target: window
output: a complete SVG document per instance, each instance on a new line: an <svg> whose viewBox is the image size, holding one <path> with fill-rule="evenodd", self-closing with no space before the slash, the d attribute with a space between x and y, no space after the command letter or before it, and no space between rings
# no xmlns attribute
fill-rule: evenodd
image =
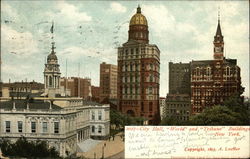
<svg viewBox="0 0 250 159"><path fill-rule="evenodd" d="M153 82L153 75L150 75L150 82Z"/></svg>
<svg viewBox="0 0 250 159"><path fill-rule="evenodd" d="M153 88L151 87L149 87L149 94L152 94L153 92Z"/></svg>
<svg viewBox="0 0 250 159"><path fill-rule="evenodd" d="M43 122L42 125L43 133L47 133L47 122Z"/></svg>
<svg viewBox="0 0 250 159"><path fill-rule="evenodd" d="M100 109L98 112L98 119L101 120L102 120L102 113Z"/></svg>
<svg viewBox="0 0 250 159"><path fill-rule="evenodd" d="M52 86L52 77L50 75L49 80L49 86Z"/></svg>
<svg viewBox="0 0 250 159"><path fill-rule="evenodd" d="M140 53L139 52L139 49L137 47L136 49L136 54Z"/></svg>
<svg viewBox="0 0 250 159"><path fill-rule="evenodd" d="M22 128L23 126L22 121L18 121L18 132L21 133L22 132Z"/></svg>
<svg viewBox="0 0 250 159"><path fill-rule="evenodd" d="M54 122L54 133L59 133L59 122Z"/></svg>
<svg viewBox="0 0 250 159"><path fill-rule="evenodd" d="M226 75L229 76L230 74L230 67L226 67Z"/></svg>
<svg viewBox="0 0 250 159"><path fill-rule="evenodd" d="M98 133L101 133L102 131L102 126L99 125L98 128Z"/></svg>
<svg viewBox="0 0 250 159"><path fill-rule="evenodd" d="M92 133L96 132L95 131L95 126L92 126Z"/></svg>
<svg viewBox="0 0 250 159"><path fill-rule="evenodd" d="M211 68L209 66L207 69L207 76L210 76L211 74Z"/></svg>
<svg viewBox="0 0 250 159"><path fill-rule="evenodd" d="M142 101L141 103L141 110L143 113L144 109L144 105Z"/></svg>
<svg viewBox="0 0 250 159"><path fill-rule="evenodd" d="M150 70L153 70L153 64L150 64Z"/></svg>
<svg viewBox="0 0 250 159"><path fill-rule="evenodd" d="M152 111L152 102L150 102L149 105L149 111Z"/></svg>
<svg viewBox="0 0 250 159"><path fill-rule="evenodd" d="M133 55L133 51L134 51L132 47L130 51L131 53L131 55Z"/></svg>
<svg viewBox="0 0 250 159"><path fill-rule="evenodd" d="M96 112L92 111L92 120L95 120L95 113Z"/></svg>
<svg viewBox="0 0 250 159"><path fill-rule="evenodd" d="M31 132L34 133L36 132L36 122L31 122Z"/></svg>
<svg viewBox="0 0 250 159"><path fill-rule="evenodd" d="M6 132L10 132L10 121L5 121L6 128Z"/></svg>

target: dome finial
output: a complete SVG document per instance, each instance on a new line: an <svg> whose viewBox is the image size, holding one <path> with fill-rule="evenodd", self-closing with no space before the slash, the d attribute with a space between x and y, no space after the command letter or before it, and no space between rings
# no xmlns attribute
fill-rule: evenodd
<svg viewBox="0 0 250 159"><path fill-rule="evenodd" d="M139 4L138 3L137 12L137 13L141 13L141 9Z"/></svg>

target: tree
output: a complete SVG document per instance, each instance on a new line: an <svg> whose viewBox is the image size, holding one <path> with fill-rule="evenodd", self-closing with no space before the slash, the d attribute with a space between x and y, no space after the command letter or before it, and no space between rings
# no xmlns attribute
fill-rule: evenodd
<svg viewBox="0 0 250 159"><path fill-rule="evenodd" d="M240 113L234 112L232 110L225 106L214 106L214 107L206 109L205 109L203 113L196 115L191 117L189 123L191 125L243 125L244 121L239 120L241 115Z"/></svg>
<svg viewBox="0 0 250 159"><path fill-rule="evenodd" d="M59 154L54 147L49 148L49 147L46 141L39 141L41 140L33 141L26 141L28 140L24 137L20 137L15 143L11 143L9 140L5 139L1 139L0 142L0 147L4 156L18 157L33 158L60 158L59 155Z"/></svg>

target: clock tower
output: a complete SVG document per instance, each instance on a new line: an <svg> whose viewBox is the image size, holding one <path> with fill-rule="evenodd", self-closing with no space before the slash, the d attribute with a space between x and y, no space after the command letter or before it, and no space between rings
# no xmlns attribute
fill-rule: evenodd
<svg viewBox="0 0 250 159"><path fill-rule="evenodd" d="M54 92L59 92L56 90L59 90L59 82L61 73L60 72L58 61L55 50L55 42L53 40L53 36L54 24L52 23L51 31L52 35L52 45L51 52L47 57L47 63L45 65L44 73L44 77L45 93Z"/></svg>
<svg viewBox="0 0 250 159"><path fill-rule="evenodd" d="M214 37L214 42L213 40L214 48L214 60L223 60L224 58L223 51L224 53L224 43L223 36L221 31L220 22L220 18L218 18L218 24L216 34Z"/></svg>

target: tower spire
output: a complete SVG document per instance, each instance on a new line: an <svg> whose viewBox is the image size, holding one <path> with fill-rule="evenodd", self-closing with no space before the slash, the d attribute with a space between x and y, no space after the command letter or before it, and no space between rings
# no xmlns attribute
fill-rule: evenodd
<svg viewBox="0 0 250 159"><path fill-rule="evenodd" d="M52 21L52 25L50 29L52 42L51 41L52 46L51 50L52 48L52 53L55 54L54 48L55 50L56 47L55 46L54 37L54 33L53 35L54 31L54 21Z"/></svg>
<svg viewBox="0 0 250 159"><path fill-rule="evenodd" d="M218 8L218 23L216 32L216 36L222 36L222 34L220 24L220 8Z"/></svg>

